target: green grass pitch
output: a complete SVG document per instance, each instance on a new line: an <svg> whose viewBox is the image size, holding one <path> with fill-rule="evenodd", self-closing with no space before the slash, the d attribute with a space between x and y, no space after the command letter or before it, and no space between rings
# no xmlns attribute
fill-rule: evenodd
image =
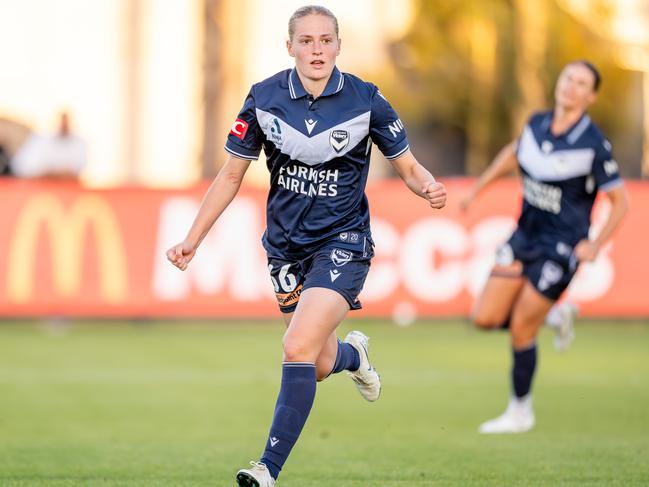
<svg viewBox="0 0 649 487"><path fill-rule="evenodd" d="M387 322L361 321L344 324L341 336L353 327L364 330L371 338L371 355L382 376L383 392L377 404L365 403L344 373L319 384L314 409L301 438L281 475L277 487L518 486L649 486L649 322L578 322L577 341L567 354L553 351L551 331L543 330L535 389L536 430L523 435L486 437L476 434L479 423L503 412L508 395L510 354L507 334L478 332L460 321L420 322L408 328L398 328ZM262 452L279 384L282 328L278 321L270 323L75 323L64 328L31 323L0 322L0 486L234 486L234 473Z"/></svg>

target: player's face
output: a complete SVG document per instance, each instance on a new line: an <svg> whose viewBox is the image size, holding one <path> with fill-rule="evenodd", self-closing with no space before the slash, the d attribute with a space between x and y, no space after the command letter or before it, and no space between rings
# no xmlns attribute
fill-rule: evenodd
<svg viewBox="0 0 649 487"><path fill-rule="evenodd" d="M555 88L555 98L556 104L566 109L578 109L585 110L596 100L596 93L594 89L595 76L585 65L578 63L567 65L560 74Z"/></svg>
<svg viewBox="0 0 649 487"><path fill-rule="evenodd" d="M336 58L340 51L340 41L336 35L333 20L323 15L313 14L298 19L296 23L293 38L287 41L288 52L295 60L297 69L300 74L313 81L319 81L328 79L334 68Z"/></svg>

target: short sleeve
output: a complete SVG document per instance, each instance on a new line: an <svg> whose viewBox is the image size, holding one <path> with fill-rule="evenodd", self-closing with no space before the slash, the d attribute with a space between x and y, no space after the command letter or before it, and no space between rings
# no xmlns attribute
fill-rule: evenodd
<svg viewBox="0 0 649 487"><path fill-rule="evenodd" d="M226 151L235 156L243 159L254 160L258 159L263 142L263 133L260 128L257 120L253 88L248 95L241 110L233 124L229 133L225 146Z"/></svg>
<svg viewBox="0 0 649 487"><path fill-rule="evenodd" d="M519 157L519 150L521 147L523 138L526 132L532 132L532 127L536 125L541 126L543 130L547 130L551 121L548 113L538 112L532 114L527 120L525 125L518 136L513 141L513 147L514 153L518 159Z"/></svg>
<svg viewBox="0 0 649 487"><path fill-rule="evenodd" d="M404 125L403 124L394 110L389 103L375 86L373 86L374 91L371 102L370 135L372 140L387 159L393 159L404 153L408 150L409 146Z"/></svg>
<svg viewBox="0 0 649 487"><path fill-rule="evenodd" d="M608 191L618 186L622 185L622 180L619 173L619 167L612 154L612 148L610 142L604 139L596 150L595 158L593 164L592 172L595 179L596 186L602 191Z"/></svg>

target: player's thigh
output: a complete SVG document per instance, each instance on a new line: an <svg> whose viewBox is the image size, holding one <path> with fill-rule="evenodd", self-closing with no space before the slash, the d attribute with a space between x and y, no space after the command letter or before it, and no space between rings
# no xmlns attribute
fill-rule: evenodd
<svg viewBox="0 0 649 487"><path fill-rule="evenodd" d="M549 298L540 293L528 280L524 286L514 304L511 317L510 330L513 345L515 349L523 349L528 347L534 343L540 327L543 325L547 314L556 301Z"/></svg>
<svg viewBox="0 0 649 487"><path fill-rule="evenodd" d="M312 287L303 291L284 337L284 360L293 361L304 361L315 362L334 333L337 327L345 317L350 308L346 299L335 291L325 288Z"/></svg>
<svg viewBox="0 0 649 487"><path fill-rule="evenodd" d="M487 328L497 327L503 324L510 315L514 304L526 281L522 275L520 269L520 265L507 267L499 266L495 266L473 308L471 316L472 320L477 326Z"/></svg>

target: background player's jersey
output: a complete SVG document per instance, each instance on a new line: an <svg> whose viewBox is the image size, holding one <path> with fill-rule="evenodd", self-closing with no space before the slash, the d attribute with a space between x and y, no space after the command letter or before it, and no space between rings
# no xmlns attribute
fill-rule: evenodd
<svg viewBox="0 0 649 487"><path fill-rule="evenodd" d="M264 247L271 256L292 258L304 256L314 251L320 245L344 232L354 232L369 238L369 217L368 204L364 191L368 175L371 145L373 141L389 160L407 152L408 143L404 127L397 115L375 86L335 68L321 96L314 99L305 91L295 70L286 70L253 86L229 134L225 149L233 155L246 159L256 159L263 147L267 160L271 185L267 205L267 228L263 238Z"/></svg>
<svg viewBox="0 0 649 487"><path fill-rule="evenodd" d="M607 191L622 184L617 163L612 157L610 145L586 113L567 133L555 136L550 131L552 111L532 115L518 142L517 156L523 179L523 191L524 201L518 227L542 243L563 242L572 247L580 240L588 236L591 210L598 190Z"/></svg>

